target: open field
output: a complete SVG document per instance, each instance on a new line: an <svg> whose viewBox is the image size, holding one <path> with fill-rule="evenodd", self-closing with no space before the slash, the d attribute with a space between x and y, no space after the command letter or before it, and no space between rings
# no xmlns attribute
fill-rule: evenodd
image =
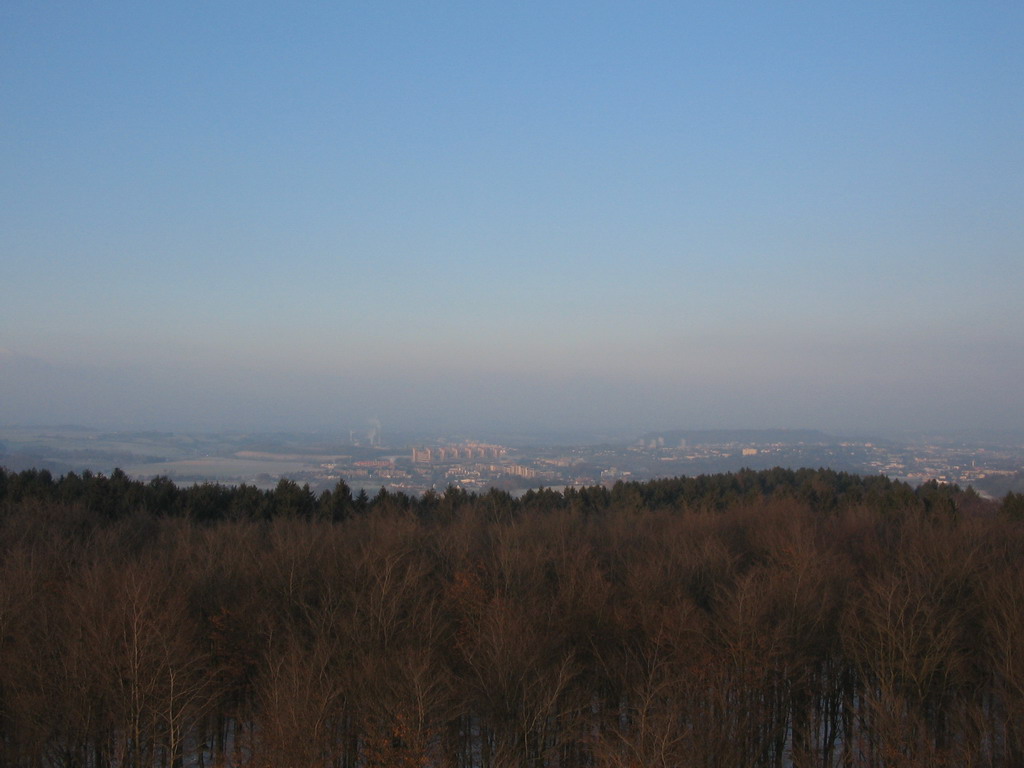
<svg viewBox="0 0 1024 768"><path fill-rule="evenodd" d="M261 485L271 484L278 478L284 476L290 477L315 469L319 464L284 460L223 457L202 458L132 465L122 468L129 476L142 479L148 479L160 475L176 481L195 482L210 481L229 484L242 483Z"/></svg>

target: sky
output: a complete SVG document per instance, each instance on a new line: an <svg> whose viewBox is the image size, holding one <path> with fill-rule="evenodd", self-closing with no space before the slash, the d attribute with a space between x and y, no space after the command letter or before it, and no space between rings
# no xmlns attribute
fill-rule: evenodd
<svg viewBox="0 0 1024 768"><path fill-rule="evenodd" d="M1024 308L1024 4L1017 2L557 2L104 2L6 0L0 7L0 424L73 424L122 429L345 429L377 418L390 429L634 431L675 428L815 428L834 431L1024 429Z"/></svg>

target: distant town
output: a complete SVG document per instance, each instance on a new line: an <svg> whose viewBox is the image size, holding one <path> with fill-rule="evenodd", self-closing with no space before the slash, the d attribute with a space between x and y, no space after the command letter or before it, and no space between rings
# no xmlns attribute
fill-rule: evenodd
<svg viewBox="0 0 1024 768"><path fill-rule="evenodd" d="M106 432L79 427L0 427L0 465L15 471L37 467L58 474L86 471L108 473L119 467L133 478L147 480L161 475L186 486L194 483L249 484L268 489L285 477L320 492L344 480L351 488L420 494L453 486L473 492L496 488L515 493L541 487L612 485L616 482L776 467L826 468L860 474L881 474L916 485L930 480L972 487L980 494L993 497L1024 490L1024 442L1018 437L959 438L941 437L888 440L846 439L811 430L674 430L642 434L635 438L573 445L486 442L465 438L385 438L377 423L371 429L333 436L302 433L264 433L200 434L168 432Z"/></svg>

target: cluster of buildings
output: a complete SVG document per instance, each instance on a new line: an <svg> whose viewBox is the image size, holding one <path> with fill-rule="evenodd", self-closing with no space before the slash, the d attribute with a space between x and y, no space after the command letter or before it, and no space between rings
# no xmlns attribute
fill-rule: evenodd
<svg viewBox="0 0 1024 768"><path fill-rule="evenodd" d="M956 445L877 443L830 439L823 435L798 435L783 441L772 433L759 440L757 433L733 436L725 432L700 441L658 437L617 445L511 448L483 442L442 442L392 451L382 446L354 446L351 455L319 455L320 461L303 465L303 459L313 455L242 451L235 453L235 461L248 460L246 466L265 462L269 471L276 464L288 464L288 477L320 490L344 479L351 487L372 493L381 488L413 494L453 486L480 493L492 488L516 492L536 487L560 488L685 475L691 476L749 469L823 467L863 474L882 474L916 484L929 480L972 485L980 494L998 497L1024 482L1018 450ZM267 473L244 481L272 488L277 475Z"/></svg>
<svg viewBox="0 0 1024 768"><path fill-rule="evenodd" d="M452 461L491 458L499 458L507 454L507 449L502 446L472 442L462 444L412 448L412 460L414 464L424 463L428 464Z"/></svg>

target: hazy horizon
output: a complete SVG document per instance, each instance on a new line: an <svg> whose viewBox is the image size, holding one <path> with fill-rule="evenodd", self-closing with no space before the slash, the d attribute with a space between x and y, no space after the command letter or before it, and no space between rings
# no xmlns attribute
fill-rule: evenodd
<svg viewBox="0 0 1024 768"><path fill-rule="evenodd" d="M989 2L844 5L521 3L511 7L472 3L311 4L300 8L269 2L141 7L118 1L78 6L11 0L0 14L0 424L71 423L114 429L341 429L376 418L395 429L474 431L808 428L847 433L1023 429L1024 319L1019 296L1024 279L1024 6Z"/></svg>

